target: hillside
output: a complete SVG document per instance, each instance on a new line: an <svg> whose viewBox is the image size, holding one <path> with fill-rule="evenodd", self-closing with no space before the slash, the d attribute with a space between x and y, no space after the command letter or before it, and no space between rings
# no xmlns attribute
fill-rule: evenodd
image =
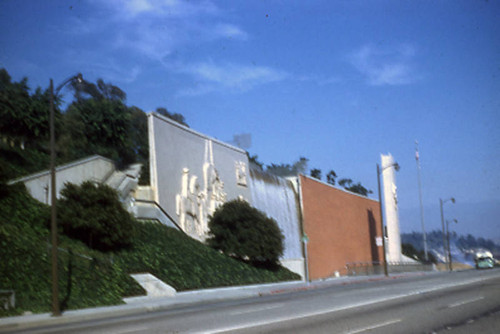
<svg viewBox="0 0 500 334"><path fill-rule="evenodd" d="M458 262L470 265L474 265L474 253L480 250L488 250L493 254L496 259L500 258L500 245L491 240L482 238L477 238L471 235L464 236L454 233L450 233L450 251L454 262ZM441 231L432 231L426 234L427 242L428 252L434 255L439 262L445 262L445 259L443 247L443 235ZM422 233L415 232L411 233L404 233L400 236L403 244L410 244L418 251L423 251L423 240Z"/></svg>
<svg viewBox="0 0 500 334"><path fill-rule="evenodd" d="M89 249L82 243L63 236L59 236L59 280L62 309L73 309L122 303L122 297L145 294L144 290L127 274L141 272L149 272L168 283L178 290L184 290L279 281L299 279L298 275L294 274L283 268L273 271L253 267L225 256L186 236L183 233L154 222L136 222L139 232L130 249L112 253L104 253ZM51 305L51 277L49 233L49 207L34 200L27 193L23 185L7 187L1 184L2 190L0 194L0 257L2 261L0 276L0 290L13 289L16 294L16 309L8 312L0 310L0 316L22 313L26 311L37 312L49 312Z"/></svg>

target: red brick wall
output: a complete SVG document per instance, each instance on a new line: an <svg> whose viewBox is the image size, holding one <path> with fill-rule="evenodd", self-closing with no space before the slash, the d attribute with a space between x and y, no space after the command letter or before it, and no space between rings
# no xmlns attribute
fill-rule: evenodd
<svg viewBox="0 0 500 334"><path fill-rule="evenodd" d="M309 238L308 247L308 255L309 275L310 279L316 279L330 277L337 271L342 275L347 274L345 264L351 262L362 262L383 261L383 251L381 246L377 248L375 237L381 237L379 202L338 189L308 177L300 175L302 197L304 230Z"/></svg>

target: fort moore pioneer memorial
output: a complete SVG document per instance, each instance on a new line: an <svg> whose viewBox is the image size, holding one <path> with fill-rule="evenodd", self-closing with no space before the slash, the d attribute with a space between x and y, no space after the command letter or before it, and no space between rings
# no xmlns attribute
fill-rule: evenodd
<svg viewBox="0 0 500 334"><path fill-rule="evenodd" d="M280 261L283 266L298 274L306 281L353 274L359 268L381 268L383 263L409 263L414 261L402 255L400 238L395 171L396 165L391 155L381 155L380 174L383 180L382 195L383 203L339 188L302 174L289 177L281 177L267 173L250 162L246 151L193 130L157 113L153 112L148 114L150 184L146 187L138 184L141 168L139 164L131 165L123 170L117 170L112 160L99 156L93 156L57 167L56 191L58 195L66 182L81 183L88 180L109 185L117 191L124 206L138 219L156 220L168 226L181 230L189 236L203 243L208 236L208 219L219 206L230 200L241 199L276 220L284 236L284 251ZM49 170L11 181L24 183L33 197L44 203L50 204ZM385 212L386 237L382 234L381 213L382 206Z"/></svg>

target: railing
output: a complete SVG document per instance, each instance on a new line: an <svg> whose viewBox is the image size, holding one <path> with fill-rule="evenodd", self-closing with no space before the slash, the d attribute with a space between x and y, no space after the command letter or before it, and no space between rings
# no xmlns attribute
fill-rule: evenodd
<svg viewBox="0 0 500 334"><path fill-rule="evenodd" d="M345 267L347 271L347 276L358 276L379 275L384 273L384 269L383 262L359 262L347 263ZM431 263L427 264L423 263L397 262L388 262L388 272L391 273L416 272L419 271L433 271L435 266Z"/></svg>
<svg viewBox="0 0 500 334"><path fill-rule="evenodd" d="M171 222L175 226L176 226L178 230L184 233L185 233L182 229L168 213L156 202L155 201L147 200L136 199L135 202L138 203L144 203L152 205L159 209ZM135 217L138 219L147 219L154 220L154 218L142 217Z"/></svg>

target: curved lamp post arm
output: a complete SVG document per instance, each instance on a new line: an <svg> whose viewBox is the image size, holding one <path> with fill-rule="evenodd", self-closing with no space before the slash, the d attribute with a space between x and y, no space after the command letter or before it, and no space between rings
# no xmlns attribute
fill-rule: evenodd
<svg viewBox="0 0 500 334"><path fill-rule="evenodd" d="M79 83L83 83L83 77L81 73L77 73L79 74L72 76L68 78L59 85L58 85L53 94L53 97L56 98L59 94L60 90L66 85L71 82L76 80Z"/></svg>

